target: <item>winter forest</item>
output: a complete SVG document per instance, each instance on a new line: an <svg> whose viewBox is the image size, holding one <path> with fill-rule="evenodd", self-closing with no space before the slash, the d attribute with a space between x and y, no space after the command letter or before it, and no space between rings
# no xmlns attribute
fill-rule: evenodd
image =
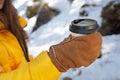
<svg viewBox="0 0 120 80"><path fill-rule="evenodd" d="M102 42L101 56L93 63L90 66L86 67L82 67L74 69L71 69L64 73L60 76L59 80L120 80L120 69L119 71L120 65L120 16L120 0L14 0L13 3L17 9L20 16L22 16L28 21L28 25L25 29L29 37L29 39L27 43L29 49L29 53L34 57L36 57L40 52L44 50L48 50L51 45L59 43L61 41L70 34L69 28L71 21L75 19L79 19L90 18L96 20L100 27L99 31L102 35L103 43Z"/></svg>

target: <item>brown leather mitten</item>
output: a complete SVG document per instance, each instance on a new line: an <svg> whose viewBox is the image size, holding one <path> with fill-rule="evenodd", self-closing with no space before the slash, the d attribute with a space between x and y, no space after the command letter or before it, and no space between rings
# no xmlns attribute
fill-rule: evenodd
<svg viewBox="0 0 120 80"><path fill-rule="evenodd" d="M71 35L60 43L56 45L51 46L49 50L49 53L48 54L51 60L56 67L60 72L64 72L70 68L77 68L82 66L86 66L85 67L90 65L92 62L96 60L96 59L100 54L101 46L102 42L102 38L100 34L101 33L96 32L88 35L82 36L81 36L74 38L73 39Z"/></svg>

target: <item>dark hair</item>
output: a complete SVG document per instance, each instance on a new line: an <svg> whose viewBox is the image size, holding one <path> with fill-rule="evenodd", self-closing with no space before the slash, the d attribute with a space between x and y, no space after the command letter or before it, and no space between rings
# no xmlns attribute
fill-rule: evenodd
<svg viewBox="0 0 120 80"><path fill-rule="evenodd" d="M27 45L25 40L27 36L25 32L20 25L18 13L15 7L13 6L12 1L13 0L5 0L4 5L2 9L1 11L0 9L0 21L2 21L6 28L13 34L14 34L18 41L24 53L24 55L27 61L29 62L30 61L28 55L28 50Z"/></svg>

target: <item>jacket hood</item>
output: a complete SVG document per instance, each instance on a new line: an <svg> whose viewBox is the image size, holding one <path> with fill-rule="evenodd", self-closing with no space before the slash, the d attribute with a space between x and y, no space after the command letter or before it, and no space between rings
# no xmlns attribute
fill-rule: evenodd
<svg viewBox="0 0 120 80"><path fill-rule="evenodd" d="M22 28L25 28L27 26L27 22L23 17L19 17L19 21ZM0 29L5 29L5 26L1 20L0 23Z"/></svg>

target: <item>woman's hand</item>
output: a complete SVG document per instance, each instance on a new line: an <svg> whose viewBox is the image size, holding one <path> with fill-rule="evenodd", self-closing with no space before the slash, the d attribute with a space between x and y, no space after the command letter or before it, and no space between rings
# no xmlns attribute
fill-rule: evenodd
<svg viewBox="0 0 120 80"><path fill-rule="evenodd" d="M60 72L64 72L70 68L77 68L82 66L86 66L85 67L90 65L92 62L96 60L96 59L100 54L102 42L102 38L100 34L101 33L96 32L88 35L82 36L81 36L73 38L71 35L67 38L66 38L60 43L56 45L51 46L49 50L49 53L48 54L51 60L56 67Z"/></svg>

